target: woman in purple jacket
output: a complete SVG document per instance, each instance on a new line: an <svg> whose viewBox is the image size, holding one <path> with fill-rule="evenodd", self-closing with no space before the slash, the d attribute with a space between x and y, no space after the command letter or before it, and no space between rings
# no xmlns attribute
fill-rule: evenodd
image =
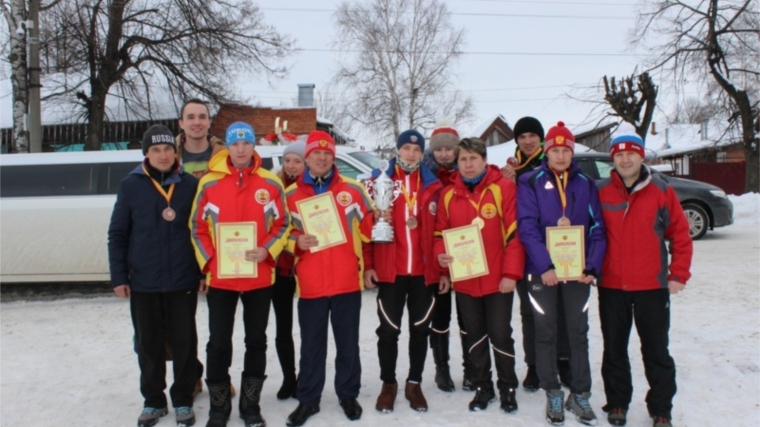
<svg viewBox="0 0 760 427"><path fill-rule="evenodd" d="M559 381L556 362L557 312L557 298L561 291L570 349L570 363L572 375L569 396L565 406L582 424L595 425L597 420L589 403L591 382L588 354L588 303L591 285L601 270L606 247L606 240L597 188L593 179L584 175L572 158L574 150L574 135L560 122L547 133L545 143L545 157L540 168L521 176L518 188L517 204L518 216L518 232L526 251L526 275L530 300L534 312L536 345L536 366L541 387L547 392L546 420L553 425L564 424L563 392ZM580 279L560 282L546 245L546 227L583 225L585 234L585 266Z"/></svg>

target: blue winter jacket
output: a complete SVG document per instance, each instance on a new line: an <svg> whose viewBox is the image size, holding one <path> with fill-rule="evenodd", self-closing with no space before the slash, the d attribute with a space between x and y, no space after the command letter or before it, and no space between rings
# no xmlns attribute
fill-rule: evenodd
<svg viewBox="0 0 760 427"><path fill-rule="evenodd" d="M114 287L129 283L131 290L141 292L169 292L197 288L202 277L195 257L188 225L193 200L197 191L198 179L178 168L167 176L162 183L166 192L171 184L176 184L170 205L177 214L173 221L163 220L162 212L167 206L166 200L153 185L150 178L140 165L121 181L108 232L108 245L111 282Z"/></svg>
<svg viewBox="0 0 760 427"><path fill-rule="evenodd" d="M562 215L562 206L554 174L548 166L546 157L542 162L541 167L520 177L517 194L518 231L526 252L526 267L525 274L539 275L554 267L546 246L546 227L555 226ZM570 220L572 225L584 225L586 233L585 246L586 265L584 272L598 277L601 271L606 248L606 236L596 182L582 173L579 165L573 161L568 171L569 175L566 190L567 204L565 214Z"/></svg>

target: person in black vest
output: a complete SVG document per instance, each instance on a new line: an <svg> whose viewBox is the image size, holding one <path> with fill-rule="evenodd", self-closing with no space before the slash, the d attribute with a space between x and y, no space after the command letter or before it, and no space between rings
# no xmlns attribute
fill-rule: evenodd
<svg viewBox="0 0 760 427"><path fill-rule="evenodd" d="M198 180L183 171L175 157L176 149L174 135L164 125L153 125L143 134L142 147L146 159L121 182L111 219L108 235L109 264L112 284L116 295L129 300L140 369L140 389L144 399L143 410L137 421L138 427L154 426L167 413L166 384L166 360L164 339L166 335L173 352L174 383L169 390L178 426L189 426L195 423L193 408L193 390L198 377L197 346L198 341L195 318L198 292L205 292L205 284L195 259L188 224L193 199L197 190Z"/></svg>

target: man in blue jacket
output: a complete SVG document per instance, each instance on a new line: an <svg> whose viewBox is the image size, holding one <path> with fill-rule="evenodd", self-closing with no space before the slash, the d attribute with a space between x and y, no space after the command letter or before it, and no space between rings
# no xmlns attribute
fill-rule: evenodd
<svg viewBox="0 0 760 427"><path fill-rule="evenodd" d="M144 407L137 423L138 427L154 426L167 411L167 400L164 393L166 369L164 337L166 336L173 351L174 383L169 391L176 414L177 426L189 426L195 423L193 404L193 390L198 377L197 356L197 333L195 319L198 292L206 289L194 255L188 224L193 199L197 190L198 180L190 174L184 173L175 157L176 147L174 137L169 129L162 125L154 125L143 134L142 147L146 159L121 182L111 219L108 244L111 281L117 296L130 299L130 310L135 333L140 371L140 387L144 400Z"/></svg>

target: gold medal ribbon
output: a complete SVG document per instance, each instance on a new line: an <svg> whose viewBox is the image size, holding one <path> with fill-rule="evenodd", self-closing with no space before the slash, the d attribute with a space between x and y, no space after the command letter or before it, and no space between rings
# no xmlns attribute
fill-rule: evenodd
<svg viewBox="0 0 760 427"><path fill-rule="evenodd" d="M555 179L557 183L557 186L562 206L563 217L565 215L566 205L567 205L566 190L567 183L569 174L566 169L562 174L562 180L557 173L553 171L555 176Z"/></svg>
<svg viewBox="0 0 760 427"><path fill-rule="evenodd" d="M417 197L420 192L420 181L421 171L417 177L417 191L410 200L409 193L410 193L407 189L405 185L403 180L399 181L401 186L404 197L409 210L411 216L414 212L414 208L416 201ZM400 176L401 174L398 165L395 166L396 173Z"/></svg>
<svg viewBox="0 0 760 427"><path fill-rule="evenodd" d="M154 186L158 191L166 200L168 205L170 204L170 200L173 194L176 184L171 184L168 193L161 186L155 179L151 177L147 169L146 169L144 165L142 167L145 174L149 177L151 181Z"/></svg>
<svg viewBox="0 0 760 427"><path fill-rule="evenodd" d="M480 217L480 206L484 197L489 190L490 186L482 190L482 192L480 198L477 204L471 199L467 199L474 208L475 208L476 212L476 217Z"/></svg>
<svg viewBox="0 0 760 427"><path fill-rule="evenodd" d="M529 164L537 157L542 153L542 152L541 148L537 149L535 153L530 156L525 162L523 162L522 157L523 157L522 152L523 151L518 150L517 152L518 166L512 168L516 171L520 170L525 167Z"/></svg>

